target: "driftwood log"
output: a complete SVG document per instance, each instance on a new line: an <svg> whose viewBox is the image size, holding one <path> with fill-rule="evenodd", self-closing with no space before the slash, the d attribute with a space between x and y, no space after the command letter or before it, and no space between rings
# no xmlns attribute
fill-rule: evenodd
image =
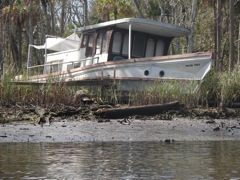
<svg viewBox="0 0 240 180"><path fill-rule="evenodd" d="M160 113L165 112L169 110L176 110L180 109L181 105L180 106L179 102L172 102L170 103L161 104L153 105L140 106L128 107L121 108L105 109L101 109L101 110L96 112L95 115L97 115L102 118L108 118L113 119L126 118L130 116L137 115L144 115L148 116L155 115Z"/></svg>

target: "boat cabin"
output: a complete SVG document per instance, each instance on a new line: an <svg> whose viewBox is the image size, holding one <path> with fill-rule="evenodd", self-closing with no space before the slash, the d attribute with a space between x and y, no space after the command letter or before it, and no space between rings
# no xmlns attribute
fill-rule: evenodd
<svg viewBox="0 0 240 180"><path fill-rule="evenodd" d="M90 26L79 28L78 31L82 32L82 40L80 48L82 53L82 58L88 58L90 57L97 58L99 62L113 61L118 60L135 58L139 58L159 56L167 55L169 46L171 41L174 37L186 36L191 32L187 29L182 27L155 21L143 19L127 18L98 24Z"/></svg>
<svg viewBox="0 0 240 180"><path fill-rule="evenodd" d="M49 73L59 71L66 71L75 68L84 67L98 63L102 63L110 61L117 61L135 58L143 58L167 55L171 40L176 37L185 36L189 35L190 31L183 27L165 23L150 20L133 18L126 18L124 19L116 20L88 26L77 29L76 31L81 33L81 38L76 39L68 38L61 42L61 46L64 47L71 43L74 45L73 48L69 48L52 53L47 53L46 49L50 49L47 45L43 45L45 49L45 60L44 73Z"/></svg>
<svg viewBox="0 0 240 180"><path fill-rule="evenodd" d="M105 29L97 29L94 31L89 31L83 32L83 39L81 43L81 49L85 49L83 52L83 58L87 58L91 57L98 58L98 62L114 61L126 59L137 58L151 57L158 56L167 55L168 50L172 37L165 37L156 35L134 30L132 30L131 35L131 39L129 42L129 30L116 26L112 26ZM129 49L129 44L131 45L131 49Z"/></svg>

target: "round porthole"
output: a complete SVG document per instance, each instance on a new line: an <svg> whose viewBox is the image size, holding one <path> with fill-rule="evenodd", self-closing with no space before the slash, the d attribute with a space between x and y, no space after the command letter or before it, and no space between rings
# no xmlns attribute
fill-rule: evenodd
<svg viewBox="0 0 240 180"><path fill-rule="evenodd" d="M159 74L160 77L163 77L165 73L163 72L165 71L160 71Z"/></svg>
<svg viewBox="0 0 240 180"><path fill-rule="evenodd" d="M144 73L145 76L148 76L149 75L149 71L147 70L145 70Z"/></svg>

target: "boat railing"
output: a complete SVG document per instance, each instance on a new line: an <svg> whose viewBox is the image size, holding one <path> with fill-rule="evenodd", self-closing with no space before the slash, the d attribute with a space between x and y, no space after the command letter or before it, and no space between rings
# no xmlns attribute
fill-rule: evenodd
<svg viewBox="0 0 240 180"><path fill-rule="evenodd" d="M27 64L27 78L30 74L30 70L34 69L38 69L35 71L34 70L34 75L46 74L55 72L59 72L63 71L62 68L63 70L62 66L65 65L67 66L66 70L74 69L75 68L84 67L90 65L99 63L99 57L93 57L89 58L81 59L74 61L62 62L62 60L58 60L51 62L43 64L37 65L29 65L29 61ZM40 71L39 69L41 69L41 73ZM86 62L90 61L89 62L89 63ZM31 75L33 75L32 73Z"/></svg>

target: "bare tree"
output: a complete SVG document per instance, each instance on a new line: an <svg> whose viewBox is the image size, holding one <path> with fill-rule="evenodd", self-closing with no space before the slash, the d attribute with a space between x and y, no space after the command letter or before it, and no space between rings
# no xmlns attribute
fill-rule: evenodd
<svg viewBox="0 0 240 180"><path fill-rule="evenodd" d="M65 13L66 5L66 0L62 0L61 14L60 29L60 36L62 36L64 32L65 21L66 11Z"/></svg>
<svg viewBox="0 0 240 180"><path fill-rule="evenodd" d="M54 1L49 1L50 7L51 17L52 31L51 32L54 36L55 32L55 28L56 24L55 26L55 20L54 15L55 17L54 8Z"/></svg>
<svg viewBox="0 0 240 180"><path fill-rule="evenodd" d="M15 29L18 33L19 29L19 26L18 28L19 23L19 20L17 16L12 16L13 6L14 8L14 2L16 1L12 1L12 3L10 4L8 13L6 15L6 22L9 22L9 25L10 26L6 26L7 37L9 40L9 44L11 49L12 57L14 62L19 65L20 60L19 59L19 52L17 40L15 34ZM13 22L15 23L10 23L10 22L15 21ZM16 21L17 21L18 21L17 24ZM15 27L13 26L16 25Z"/></svg>
<svg viewBox="0 0 240 180"><path fill-rule="evenodd" d="M50 30L50 25L48 15L48 1L46 0L41 0L41 4L43 13L44 21L43 19L42 24L44 32L44 37Z"/></svg>
<svg viewBox="0 0 240 180"><path fill-rule="evenodd" d="M29 44L33 44L33 13L34 15L33 10L33 0L30 0L30 4L29 17Z"/></svg>
<svg viewBox="0 0 240 180"><path fill-rule="evenodd" d="M83 7L84 21L84 25L88 25L89 22L88 17L88 0L83 0Z"/></svg>
<svg viewBox="0 0 240 180"><path fill-rule="evenodd" d="M222 19L221 15L221 11L222 7L221 0L217 0L217 24L216 28L217 32L216 43L217 41L216 47L217 53L216 51L217 55L216 53L217 57L217 61L216 65L217 71L220 71L222 68L221 50L221 17Z"/></svg>
<svg viewBox="0 0 240 180"><path fill-rule="evenodd" d="M230 0L230 22L229 30L230 32L229 31L230 38L229 36L230 40L230 44L229 57L229 70L230 72L233 68L234 62L234 0Z"/></svg>
<svg viewBox="0 0 240 180"><path fill-rule="evenodd" d="M188 41L189 39L188 48L188 52L191 53L193 49L194 41L193 34L194 36L194 27L197 15L198 7L197 8L198 2L198 0L193 0L191 6L192 7L191 10L191 18L190 23L191 25L190 29L191 27L191 34L189 36Z"/></svg>

